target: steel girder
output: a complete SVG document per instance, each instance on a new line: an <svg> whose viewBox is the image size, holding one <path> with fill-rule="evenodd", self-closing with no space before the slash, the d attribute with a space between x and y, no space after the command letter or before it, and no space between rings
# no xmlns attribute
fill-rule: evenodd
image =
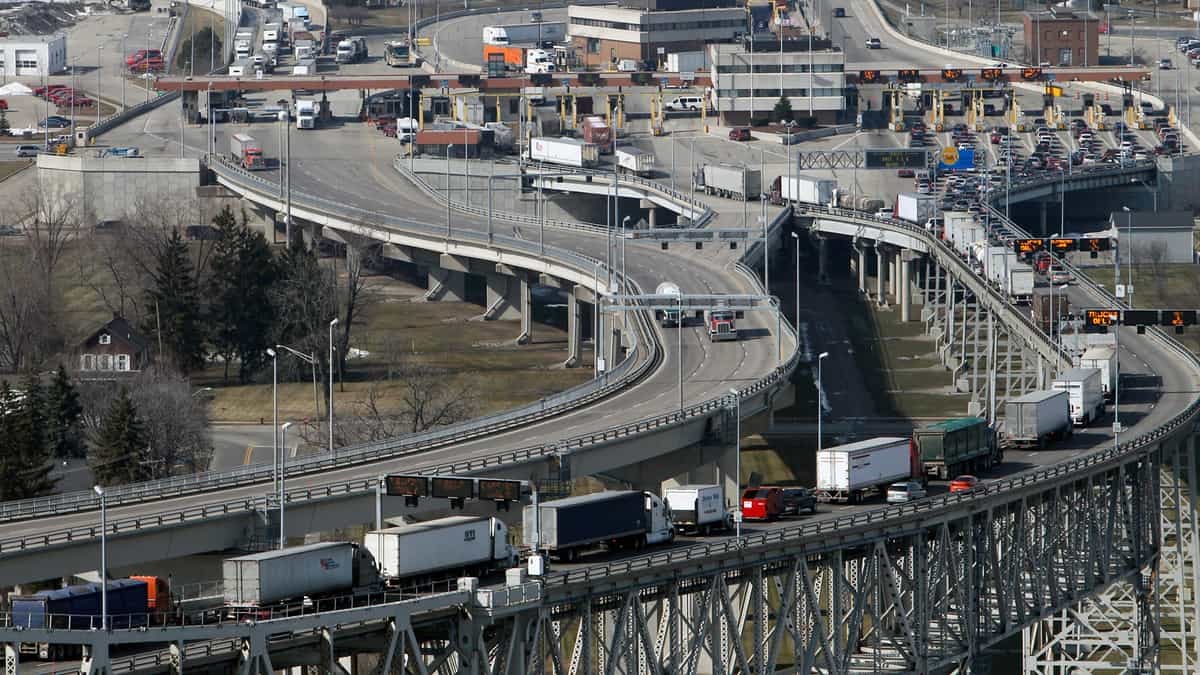
<svg viewBox="0 0 1200 675"><path fill-rule="evenodd" d="M961 666L983 650L1031 623L1054 616L1125 581L1139 579L1158 551L1159 467L1156 454L1143 454L1067 482L1016 492L1011 500L947 515L938 522L899 523L880 537L776 551L754 560L735 559L703 573L676 570L674 575L649 582L630 578L628 586L594 593L582 588L563 595L549 588L543 606L530 610L520 628L513 618L480 632L489 661L481 672L548 675L673 674L927 672Z"/></svg>

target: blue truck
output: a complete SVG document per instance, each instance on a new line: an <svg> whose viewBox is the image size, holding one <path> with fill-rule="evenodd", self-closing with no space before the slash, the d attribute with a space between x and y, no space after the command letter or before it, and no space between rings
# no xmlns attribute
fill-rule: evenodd
<svg viewBox="0 0 1200 675"><path fill-rule="evenodd" d="M88 630L101 628L101 584L92 583L44 591L31 595L12 597L12 625L28 629L52 628L57 629ZM108 582L108 611L110 627L118 629L134 628L148 625L150 618L149 584L142 579L120 579ZM38 643L21 643L20 653L35 656L40 659L56 661L81 656L81 645L73 645Z"/></svg>

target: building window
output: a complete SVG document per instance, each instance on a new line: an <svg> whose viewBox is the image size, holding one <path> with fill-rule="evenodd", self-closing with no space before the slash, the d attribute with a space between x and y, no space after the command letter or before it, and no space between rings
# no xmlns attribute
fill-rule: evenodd
<svg viewBox="0 0 1200 675"><path fill-rule="evenodd" d="M81 369L85 371L90 371L95 370L95 356L91 354L84 354L81 358Z"/></svg>
<svg viewBox="0 0 1200 675"><path fill-rule="evenodd" d="M129 363L129 356L125 354L121 354L117 356L117 370L120 371L126 372L130 370Z"/></svg>
<svg viewBox="0 0 1200 675"><path fill-rule="evenodd" d="M36 58L32 59L33 60L28 59L24 60L17 60L17 69L35 69L39 66Z"/></svg>
<svg viewBox="0 0 1200 675"><path fill-rule="evenodd" d="M101 334L99 337L99 344L103 345L107 345L111 344L111 334Z"/></svg>
<svg viewBox="0 0 1200 675"><path fill-rule="evenodd" d="M107 371L112 370L113 365L111 355L106 354L102 354L99 358L99 370Z"/></svg>
<svg viewBox="0 0 1200 675"><path fill-rule="evenodd" d="M587 38L587 52L589 53L596 54L600 53L600 40L597 38Z"/></svg>
<svg viewBox="0 0 1200 675"><path fill-rule="evenodd" d="M1059 64L1063 66L1068 66L1072 65L1072 48L1063 48L1059 50Z"/></svg>

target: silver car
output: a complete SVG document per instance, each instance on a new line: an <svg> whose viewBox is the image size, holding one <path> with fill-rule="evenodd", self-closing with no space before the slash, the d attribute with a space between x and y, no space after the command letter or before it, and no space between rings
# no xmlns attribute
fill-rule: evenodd
<svg viewBox="0 0 1200 675"><path fill-rule="evenodd" d="M926 497L927 493L923 485L918 481L910 481L906 482L895 483L889 486L886 496L887 503L905 503Z"/></svg>

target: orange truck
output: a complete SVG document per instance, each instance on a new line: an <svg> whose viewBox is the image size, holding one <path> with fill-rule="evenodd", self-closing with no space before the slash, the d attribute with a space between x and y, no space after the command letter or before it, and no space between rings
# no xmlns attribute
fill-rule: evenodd
<svg viewBox="0 0 1200 675"><path fill-rule="evenodd" d="M483 47L483 58L485 64L490 64L498 62L502 62L511 69L521 69L525 67L526 51L523 47L485 44Z"/></svg>

